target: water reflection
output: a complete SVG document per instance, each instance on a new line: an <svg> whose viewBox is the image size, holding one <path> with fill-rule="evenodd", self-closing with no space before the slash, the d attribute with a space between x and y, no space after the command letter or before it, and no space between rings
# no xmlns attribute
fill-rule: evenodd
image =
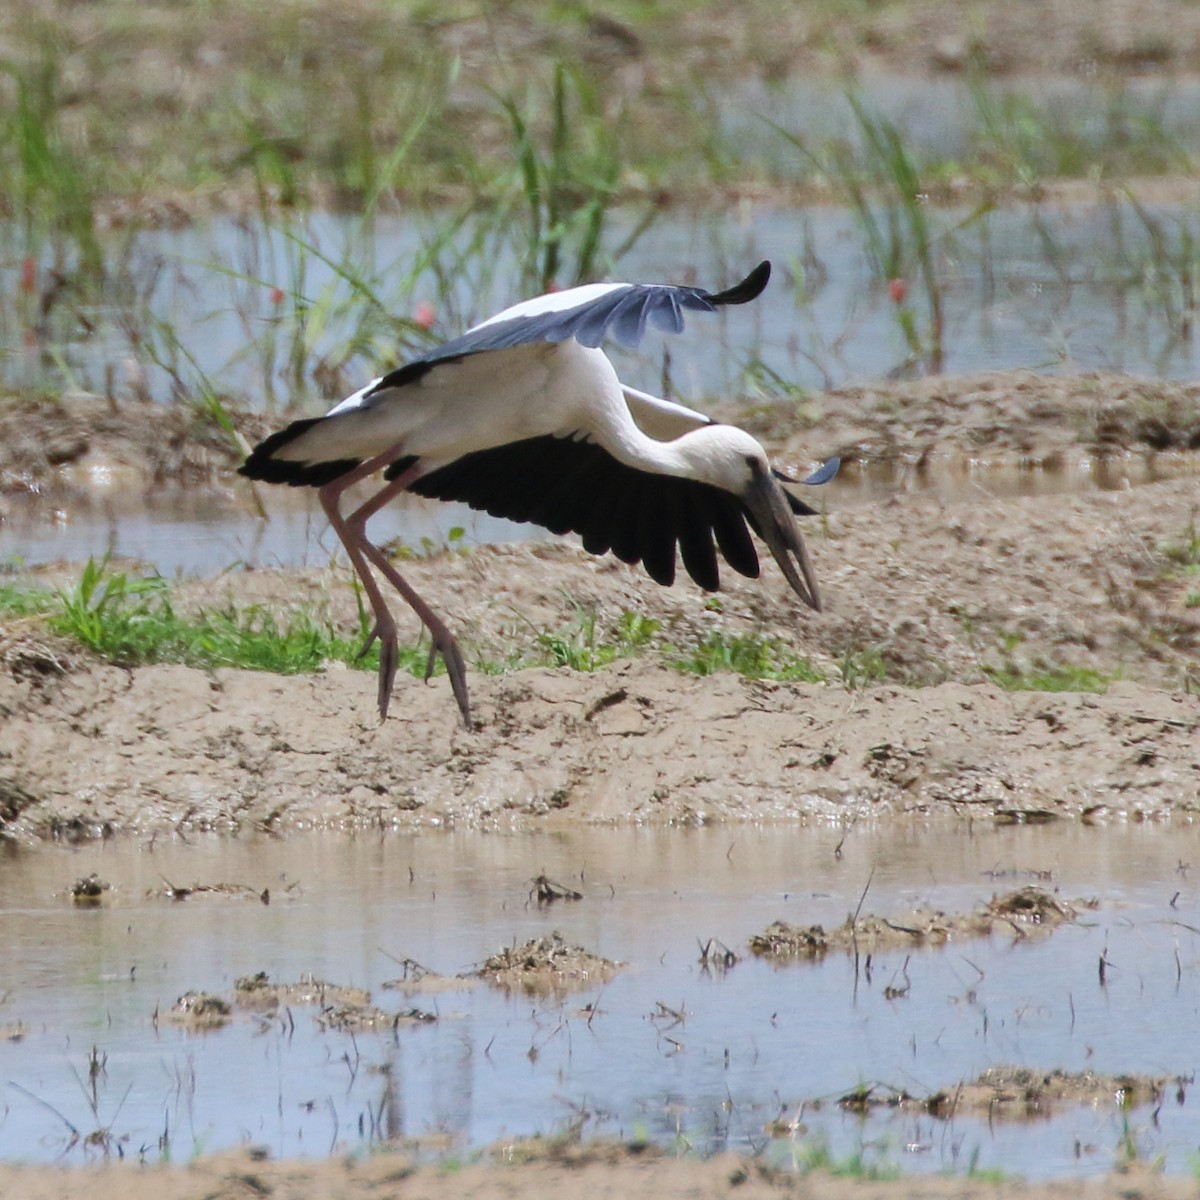
<svg viewBox="0 0 1200 1200"><path fill-rule="evenodd" d="M49 346L0 345L8 383L32 387L67 368L71 387L145 389L166 400L178 392L237 396L242 403L267 407L326 403L428 345L406 321L423 304L436 313L435 335L446 337L516 300L517 257L507 238L446 214L377 215L368 228L347 217L318 213L291 227L220 218L179 231L147 231L136 238L125 272L133 282L123 308L89 310L85 325L64 327ZM989 208L930 208L928 215L944 312L944 369L951 373L1008 368L1103 370L1191 378L1200 364L1186 306L1191 247L1200 235L1200 215L1183 205L1138 204L1116 195L1101 205L1037 203ZM763 303L693 322L685 337L671 341L651 334L640 354L618 356L626 382L656 392L668 385L694 405L734 394L796 392L899 375L912 370L911 347L886 284L872 268L864 236L851 213L834 207L786 208L748 205L734 213L664 213L616 266L617 278L724 286L764 256L778 269ZM926 303L919 279L907 280L912 318L922 330ZM613 215L615 242L633 229L637 215ZM364 280L378 304L368 303L350 280ZM0 269L0 284L15 283L16 265Z"/></svg>
<svg viewBox="0 0 1200 1200"><path fill-rule="evenodd" d="M684 1140L698 1149L763 1147L770 1122L799 1117L805 1131L770 1148L781 1158L824 1140L838 1156L878 1142L877 1155L915 1171L976 1163L1032 1176L1083 1173L1110 1167L1128 1118L1141 1147L1182 1171L1200 1133L1187 1082L1156 1110L1067 1109L1036 1125L880 1114L861 1119L841 1112L835 1098L872 1081L924 1096L999 1064L1190 1077L1198 1048L1179 1033L1196 1025L1200 901L1189 875L1200 833L1187 827L1097 830L1067 824L1045 828L824 828L584 831L551 835L441 834L111 844L9 855L0 864L0 951L6 964L1 1022L25 1036L4 1046L7 1087L0 1110L0 1155L52 1159L64 1148L65 1125L39 1102L44 1100L82 1131L106 1124L131 1153L170 1132L173 1158L250 1140L281 1154L323 1154L369 1142L384 1128L462 1148L580 1123L586 1131ZM724 974L700 969L698 944L714 936L743 954L746 939L775 919L840 924L871 883L862 910L892 915L923 902L954 912L1046 872L1066 898L1097 897L1097 909L1047 939L1004 938L875 957L869 968L837 955L819 966L774 967L747 957ZM306 1007L271 1017L240 1014L227 1029L202 1036L154 1019L191 988L230 994L235 978L261 970L282 981L312 975L371 989L375 1003L394 1012L415 1005L437 1012L438 1022L384 1033L321 1033ZM490 988L411 995L383 989L406 956L447 975L469 969L496 949L556 930L592 951L630 964L616 979L566 997L507 996ZM271 902L145 899L167 879L174 884L237 882L271 890ZM528 901L531 877L542 871L585 892L585 901L540 910ZM61 890L93 869L115 886L101 909L76 911ZM93 1046L105 1061L95 1114L80 1087ZM905 975L911 986L900 998L885 990ZM1110 965L1103 986L1096 968L1102 952Z"/></svg>
<svg viewBox="0 0 1200 1200"><path fill-rule="evenodd" d="M338 554L338 546L311 490L268 488L261 495L270 520L262 520L238 486L228 492L163 490L145 493L122 489L81 493L69 499L32 495L5 499L3 553L6 560L34 564L62 561L77 562L106 554L138 560L165 575L209 575L240 564L263 568L325 565ZM832 512L904 493L931 491L946 500L1123 489L1198 471L1195 455L1160 455L1151 457L1120 456L1077 461L1058 469L1029 470L952 461L919 470L907 463L844 461L839 477L819 491ZM397 499L372 519L371 534L381 542L399 541L417 553L456 544L470 546L549 538L540 526L513 523L457 504L430 501L411 495Z"/></svg>

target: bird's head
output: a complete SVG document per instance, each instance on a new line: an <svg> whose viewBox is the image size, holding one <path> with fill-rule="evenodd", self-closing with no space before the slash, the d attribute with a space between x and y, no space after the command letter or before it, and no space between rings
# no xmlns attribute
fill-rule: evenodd
<svg viewBox="0 0 1200 1200"><path fill-rule="evenodd" d="M735 495L742 501L752 528L767 546L793 590L803 602L819 612L822 604L814 573L789 500L773 470L764 449L752 436L733 426L714 424L697 430L688 436L690 457L698 478Z"/></svg>

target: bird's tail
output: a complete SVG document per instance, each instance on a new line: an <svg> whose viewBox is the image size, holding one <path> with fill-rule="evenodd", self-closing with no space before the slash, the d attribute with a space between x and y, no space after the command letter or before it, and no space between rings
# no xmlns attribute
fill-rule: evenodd
<svg viewBox="0 0 1200 1200"><path fill-rule="evenodd" d="M769 261L763 260L741 282L718 293L706 295L707 302L715 306L744 304L754 300L763 292L769 281L771 273L771 265Z"/></svg>
<svg viewBox="0 0 1200 1200"><path fill-rule="evenodd" d="M255 480L297 486L322 487L360 464L361 458L336 458L319 461L289 459L279 456L279 451L326 420L325 416L296 420L283 429L272 434L257 445L239 468L239 474Z"/></svg>

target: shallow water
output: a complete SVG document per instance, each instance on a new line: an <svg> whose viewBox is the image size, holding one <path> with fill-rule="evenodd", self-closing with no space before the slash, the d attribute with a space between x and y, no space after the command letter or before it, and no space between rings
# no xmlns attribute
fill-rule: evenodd
<svg viewBox="0 0 1200 1200"><path fill-rule="evenodd" d="M138 379L164 400L173 394L172 377L194 391L236 396L242 404L268 406L336 399L385 369L523 297L518 239L476 221L446 236L451 213L376 215L368 226L349 216L318 214L285 226L221 217L180 231L145 231L121 252L127 284L112 307L60 313L46 343L22 332L17 318L0 322L0 368L9 382L33 386L47 378L122 395ZM1187 205L1132 204L1119 197L1106 204L1025 203L982 209L929 206L927 220L945 313L944 371L958 373L994 368L1097 369L1190 378L1200 365L1190 319L1190 249L1200 234L1200 217ZM851 212L834 206L786 208L749 204L723 213L664 213L610 272L613 278L727 286L763 257L774 262L777 274L760 303L710 317L694 316L684 337L648 336L640 353L616 355L626 382L659 393L668 374L675 393L694 405L732 394L820 388L919 371L885 282L872 267L864 233ZM425 305L435 320L428 342L385 318L347 280L362 278L388 318L410 319ZM920 278L908 279L908 305L927 349L930 333ZM0 285L15 296L19 281L19 256L0 264ZM315 369L343 363L349 346L360 347L337 382L315 379ZM617 210L612 217L612 245L630 233L638 215ZM0 246L15 239L0 224ZM436 244L433 263L417 269Z"/></svg>
<svg viewBox="0 0 1200 1200"><path fill-rule="evenodd" d="M37 495L6 497L0 562L34 564L83 561L106 554L138 560L165 575L209 575L240 565L266 568L323 565L339 555L339 548L312 491L266 488L259 493L270 518L264 521L253 508L244 484L231 491L182 492L175 490L142 493L123 489L84 491L69 501ZM1020 469L964 463L917 472L909 464L846 463L836 481L817 490L818 499L833 511L897 495L928 491L944 499L1045 495L1097 490L1119 490L1198 471L1195 455L1085 459L1058 469ZM541 526L513 523L460 505L407 496L395 501L372 519L371 535L382 543L398 540L417 554L454 544L477 545L549 538Z"/></svg>
<svg viewBox="0 0 1200 1200"><path fill-rule="evenodd" d="M148 361L152 329L170 329L182 350L168 356L183 379L261 406L299 399L284 379L287 354L301 341L309 368L357 335L364 307L332 264L351 264L377 283L386 309L403 317L422 301L437 305L437 334L446 335L512 301L513 249L501 243L466 260L446 280L430 271L402 290L413 261L436 231L438 217L377 217L367 234L348 218L320 214L295 231L228 219L175 232L153 231L137 236L130 275L157 281L130 309L89 312L89 335L50 348L0 346L0 369L16 383L36 386L53 363L68 365L71 382L103 390L110 378L117 400L131 384L130 360L154 395L170 395L170 373ZM737 212L703 216L665 214L620 264L621 277L728 283L760 257L772 257L778 272L762 302L708 319L695 315L682 338L648 337L641 353L616 355L622 375L637 386L662 392L666 372L675 394L696 405L728 394L771 397L782 388L809 389L906 373L908 350L886 289L872 273L855 220L839 208L779 209L750 206ZM1016 367L1122 370L1192 378L1200 368L1195 337L1179 335L1170 315L1177 289L1142 220L1127 203L1106 205L1026 205L979 214L932 208L947 316L945 371ZM112 553L143 559L164 572L220 570L234 563L287 565L326 561L333 550L311 500L265 489L273 520L264 526L241 496L120 495L118 487L66 507L40 497L6 497L0 533L0 559L37 562ZM844 476L824 493L832 505L915 486L1009 494L1144 483L1155 468L1119 462L1111 479L1091 467L1055 473L978 472L917 480L883 470ZM541 532L450 506L414 501L379 514L371 528L377 539L439 546L458 528L468 543L518 540ZM397 355L394 340L377 333L344 373L344 390L358 385ZM304 296L321 313L315 329L289 326L272 297L272 282ZM1180 207L1152 209L1167 243L1200 237L1200 217ZM139 351L126 343L126 328L147 325ZM912 280L910 302L920 320L924 302ZM0 284L15 284L14 267L0 266Z"/></svg>
<svg viewBox="0 0 1200 1200"><path fill-rule="evenodd" d="M0 1157L78 1161L88 1153L68 1135L105 1127L126 1153L158 1158L165 1131L173 1160L235 1144L261 1144L277 1155L322 1155L367 1145L381 1128L458 1154L496 1141L582 1124L585 1134L644 1135L669 1145L764 1150L780 1162L816 1144L917 1171L976 1168L1047 1177L1107 1170L1129 1140L1173 1171L1187 1170L1200 1130L1190 1082L1200 1058L1200 899L1189 866L1200 853L1200 830L1190 827L991 827L589 830L519 835L429 831L410 835L129 841L9 854L0 860L0 1024L24 1023L25 1037L0 1044L5 1084L0 1100ZM843 957L777 968L748 957L723 974L700 969L698 944L714 936L736 950L775 919L838 925L863 899L862 912L897 914L921 902L957 913L1048 870L1064 898L1097 897L1100 906L1045 939L1000 937L906 954L877 954L868 974ZM833 1101L861 1084L877 1082L924 1096L999 1064L1187 1077L1156 1109L1068 1108L1035 1123L843 1113ZM272 1019L239 1012L231 1027L201 1035L152 1019L190 989L229 994L235 978L261 970L282 982L304 975L371 988L375 1004L394 1011L415 1005L439 1015L435 1024L388 1033L320 1033L308 1007ZM613 981L558 998L508 994L489 987L413 996L381 989L406 956L447 975L468 970L498 948L551 932L629 965ZM146 899L165 879L179 885L226 882L271 889L271 905L242 899ZM531 877L541 872L585 892L585 900L539 909L528 901ZM99 910L75 909L64 889L93 870L114 886ZM803 1128L770 1144L764 1127L781 1115ZM93 1047L104 1059L93 1099L88 1063ZM686 1015L679 1023L656 1017L659 1002ZM912 986L902 999L884 995L906 975ZM1110 962L1103 985L1096 969L1102 953Z"/></svg>

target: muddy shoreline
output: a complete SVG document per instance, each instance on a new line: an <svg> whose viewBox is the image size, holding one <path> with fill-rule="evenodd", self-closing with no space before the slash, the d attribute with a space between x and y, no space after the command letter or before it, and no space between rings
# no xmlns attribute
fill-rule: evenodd
<svg viewBox="0 0 1200 1200"><path fill-rule="evenodd" d="M652 1194L665 1200L717 1200L724 1197L804 1197L808 1200L856 1200L884 1196L900 1200L949 1200L967 1195L984 1200L1126 1200L1133 1195L1148 1200L1172 1200L1194 1196L1194 1183L1184 1178L1166 1177L1139 1166L1103 1178L1032 1185L1016 1181L999 1183L935 1177L887 1181L845 1178L816 1171L799 1177L751 1160L725 1154L706 1161L668 1157L648 1149L615 1145L530 1147L499 1148L498 1161L445 1168L417 1165L406 1156L390 1152L324 1162L271 1162L255 1152L203 1157L181 1168L112 1164L84 1169L0 1167L0 1181L6 1195L23 1200L50 1200L85 1189L91 1195L119 1195L129 1200L239 1200L248 1195L269 1195L284 1200L307 1200L317 1194L348 1200L385 1195L418 1195L432 1200L519 1195L530 1200L574 1196L603 1200Z"/></svg>
<svg viewBox="0 0 1200 1200"><path fill-rule="evenodd" d="M466 647L479 730L462 729L445 679L400 678L390 720L379 724L372 675L336 664L306 676L105 663L28 617L0 620L0 841L35 852L47 842L204 830L320 836L321 829L586 829L597 825L810 824L914 830L931 839L950 826L1079 822L1099 827L1141 821L1192 824L1200 813L1200 612L1196 566L1198 388L1111 377L1043 378L1017 373L849 390L816 398L799 416L759 411L750 418L786 464L840 449L864 470L891 469L881 488L849 493L806 528L829 611L817 617L799 609L770 565L759 580L727 579L716 598L685 584L662 590L636 570L561 541L446 551L404 562L405 574L450 620ZM399 1188L426 1196L587 1195L890 1197L1188 1196L1195 1184L1145 1168L1051 1186L912 1177L885 1182L771 1168L754 1158L679 1159L650 1146L514 1144L465 1167L429 1166L426 1148L320 1161L271 1161L258 1152L202 1156L181 1169L110 1163L72 1169L0 1166L0 1191L23 1200L74 1192L131 1197L344 1196L351 1200ZM237 450L183 428L169 453L97 416L96 401L54 412L74 453L37 462L38 439L10 440L9 472L70 507L108 471L109 486L151 488L174 473L244 504L228 472ZM255 604L277 615L313 611L349 634L358 621L347 570L336 567L238 571L172 585L179 612ZM783 661L803 661L821 683L680 672L676 661L699 645L759 638ZM538 661L547 633L577 638L584 613L599 644L613 643L631 612L654 634L593 671L541 664L490 672L496 663ZM1084 486L1056 493L998 494L988 480L1048 477L1083 465ZM78 563L8 570L30 585L69 586ZM908 941L924 928L912 915L890 914ZM1028 1089L1005 1076L1005 1089L1028 1107ZM402 640L417 632L403 616Z"/></svg>
<svg viewBox="0 0 1200 1200"><path fill-rule="evenodd" d="M790 465L816 464L833 454L842 456L846 472L892 468L953 476L989 467L1055 474L1088 464L1106 469L1117 487L1123 472L1139 465L1168 476L1178 460L1200 451L1200 384L1107 373L1049 375L1013 370L836 388L822 393L761 404L732 403L714 414L753 432L774 455ZM36 494L84 499L110 488L151 490L167 486L246 488L233 474L249 446L302 412L259 414L224 401L236 432L233 436L202 411L182 405L162 405L136 397L69 392L53 399L11 394L0 407L0 520L6 495Z"/></svg>
<svg viewBox="0 0 1200 1200"><path fill-rule="evenodd" d="M370 676L335 665L312 677L108 664L47 634L36 618L8 619L0 632L0 829L18 839L145 829L739 821L984 817L995 820L1192 818L1200 809L1200 611L1194 565L1198 487L1189 447L1200 427L1200 388L1109 378L1044 379L1019 373L866 389L819 398L807 432L758 415L785 462L813 445L911 470L908 483L812 520L807 533L829 611L816 617L800 610L770 565L758 581L726 578L716 598L683 583L664 590L612 558L594 559L565 541L479 548L407 562L408 577L448 617L466 645L480 729L459 726L445 681L401 678L392 719L380 726ZM358 616L346 570L237 571L176 586L179 609L256 605L281 615L308 606L351 634ZM1052 463L1102 450L1116 475L1114 490L998 498L989 492L981 463ZM699 677L676 669L689 647L755 637L825 682L793 683L723 672ZM594 637L615 639L627 613L644 619L653 636L596 671L540 666L496 670L495 664L544 661L546 631L577 637L582 613L594 622ZM1166 429L1177 477L1120 487L1122 464L1144 463L1149 431ZM138 460L138 446L107 425L71 469L86 475L88 458ZM922 477L921 462L939 456L956 462L977 486L953 487ZM76 567L28 571L33 581L62 582Z"/></svg>

